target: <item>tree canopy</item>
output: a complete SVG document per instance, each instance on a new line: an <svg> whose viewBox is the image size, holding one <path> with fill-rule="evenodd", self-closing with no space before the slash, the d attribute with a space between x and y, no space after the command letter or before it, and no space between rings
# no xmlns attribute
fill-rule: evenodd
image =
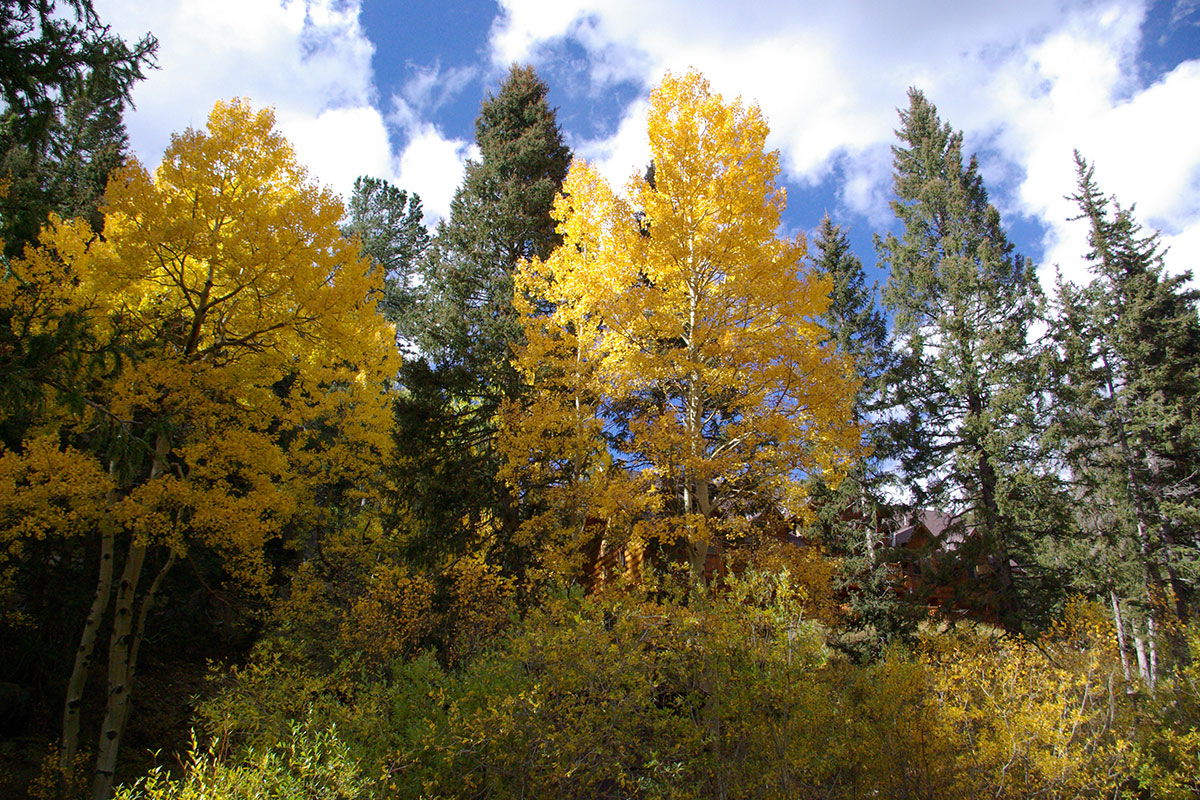
<svg viewBox="0 0 1200 800"><path fill-rule="evenodd" d="M111 482L88 513L100 520L101 575L67 695L63 757L68 762L75 752L80 702L97 632L112 607L112 639L108 649L108 705L100 734L94 797L103 800L110 790L141 636L158 588L174 561L196 547L219 552L233 576L263 590L268 576L262 548L288 525L320 517L324 510L315 489L334 471L361 491L389 448L386 394L396 367L393 330L374 311L382 280L336 228L343 209L334 194L307 183L290 147L274 129L273 115L236 102L216 104L205 131L190 130L174 138L154 176L133 160L113 175L106 198L104 238L96 237L87 223L51 220L38 248L16 263L3 287L57 301L27 306L30 327L55 326L59 315L82 311L103 351L95 363L101 371L75 373L76 387L50 387L67 400L81 395L83 404L66 403L41 424L59 432L87 431L100 452L69 450L78 470L107 472ZM30 466L6 503L18 500L50 478ZM157 575L139 594L141 573L152 564Z"/></svg>
<svg viewBox="0 0 1200 800"><path fill-rule="evenodd" d="M776 236L785 194L776 186L778 155L764 149L767 127L759 109L724 100L695 72L668 78L652 93L648 127L654 166L653 180L637 175L628 183L629 201L618 197L590 167L577 161L554 208L564 242L546 261L530 261L522 274L528 344L518 357L535 394L552 350L558 357L556 367L585 395L598 422L588 426L594 434L605 433L616 460L637 477L658 513L642 526L665 538L684 537L695 574L702 574L712 540L739 535L748 516L778 502L798 511L798 475L820 471L836 472L856 451L859 431L849 418L857 386L851 366L834 352L816 319L828 305L829 279L803 270L804 241ZM535 401L514 432L561 424L548 409ZM543 452L536 442L510 443L508 451ZM579 414L585 402L578 395L567 413Z"/></svg>

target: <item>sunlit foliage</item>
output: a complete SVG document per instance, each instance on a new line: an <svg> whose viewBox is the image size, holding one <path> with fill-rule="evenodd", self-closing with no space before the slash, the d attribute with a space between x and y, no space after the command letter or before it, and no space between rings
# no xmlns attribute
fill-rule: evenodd
<svg viewBox="0 0 1200 800"><path fill-rule="evenodd" d="M627 482L614 493L654 513L638 524L640 538L686 539L694 572L702 573L712 540L743 534L745 517L775 504L799 511L798 474L838 470L857 447L860 434L849 413L857 387L849 364L835 354L815 319L828 305L829 280L803 269L804 241L776 235L785 194L776 184L779 154L763 149L768 129L759 108L723 100L698 73L667 77L652 94L648 122L653 170L630 181L623 199L585 162L574 163L553 210L564 242L547 260L527 262L517 278L527 343L517 361L534 390L528 407L508 410L509 424L501 438L515 481L565 524L562 539L578 541L589 518L616 522L608 477Z"/></svg>
<svg viewBox="0 0 1200 800"><path fill-rule="evenodd" d="M112 609L106 705L93 796L104 800L112 779L140 644L164 577L194 547L216 552L234 577L254 591L265 591L269 574L262 548L286 529L335 525L342 507L369 501L371 479L390 443L387 389L396 367L393 332L374 311L382 282L337 228L343 209L335 195L308 182L289 145L274 130L273 115L234 101L215 105L206 130L176 135L153 176L134 160L114 173L106 195L104 236L98 238L86 222L51 219L37 248L9 265L2 294L12 321L33 336L53 337L64 324L85 327L91 352L52 351L43 373L20 377L41 388L46 407L36 427L52 437L29 442L20 456L5 456L4 471L15 487L0 502L11 524L4 537L78 534L82 519L100 539L100 575L68 688L62 753L64 765L75 756L83 694L97 636ZM40 491L43 507L58 491L60 514L15 519ZM99 458L57 447L73 436L91 443ZM45 464L52 459L61 463L55 476Z"/></svg>

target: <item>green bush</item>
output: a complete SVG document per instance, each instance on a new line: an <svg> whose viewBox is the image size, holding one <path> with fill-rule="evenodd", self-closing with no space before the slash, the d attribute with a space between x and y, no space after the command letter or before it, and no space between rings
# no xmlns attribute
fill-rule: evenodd
<svg viewBox="0 0 1200 800"><path fill-rule="evenodd" d="M161 766L131 785L117 788L114 800L370 800L378 796L376 781L367 777L350 754L348 746L339 739L336 729L318 730L309 725L294 724L282 746L259 752L250 750L241 758L232 761L222 758L216 745L203 752L195 746L181 778L175 779Z"/></svg>

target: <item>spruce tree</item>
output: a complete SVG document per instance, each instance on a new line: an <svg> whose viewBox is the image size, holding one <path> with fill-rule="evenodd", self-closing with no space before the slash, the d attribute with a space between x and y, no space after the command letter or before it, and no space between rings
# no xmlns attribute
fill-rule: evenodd
<svg viewBox="0 0 1200 800"><path fill-rule="evenodd" d="M420 323L400 332L412 338L423 357L408 361L401 379L408 393L397 405L398 447L404 468L398 493L398 522L409 528L412 551L430 556L462 549L477 535L502 544L504 566L518 571L523 556L507 546L518 521L517 502L496 477L499 464L493 448L499 404L517 398L520 382L511 361L521 331L512 301L514 269L521 258L546 258L560 241L549 212L572 157L546 99L547 87L531 67L514 65L497 94L485 100L475 126L480 159L468 162L464 179L452 202L450 218L440 225L423 267L422 289L416 301Z"/></svg>
<svg viewBox="0 0 1200 800"><path fill-rule="evenodd" d="M1200 416L1195 409L1200 392L1200 293L1187 287L1191 274L1165 275L1157 235L1145 235L1131 213L1098 190L1091 166L1076 152L1078 219L1089 225L1089 264L1094 279L1082 289L1060 282L1058 294L1059 320L1054 327L1059 369L1055 439L1066 462L1090 537L1083 544L1077 575L1092 584L1079 588L1111 592L1115 610L1121 597L1145 626L1133 634L1151 634L1157 601L1170 602L1181 622L1194 612L1200 546ZM1142 675L1153 681L1147 656Z"/></svg>
<svg viewBox="0 0 1200 800"><path fill-rule="evenodd" d="M817 270L830 276L833 282L828 309L819 320L828 331L838 351L851 356L863 385L856 400L856 422L863 422L871 408L878 389L878 380L886 368L890 352L886 319L876 305L878 285L868 285L861 260L851 251L847 232L826 214L822 220L813 241L815 250L813 262Z"/></svg>
<svg viewBox="0 0 1200 800"><path fill-rule="evenodd" d="M397 187L382 179L363 176L356 179L347 210L349 219L342 229L345 236L359 236L363 255L373 261L383 272L385 283L385 294L380 304L380 310L388 320L396 324L401 339L410 344L424 327L417 304L421 290L420 265L430 245L431 239L423 221L423 209L420 197Z"/></svg>
<svg viewBox="0 0 1200 800"><path fill-rule="evenodd" d="M68 87L55 117L47 121L45 134L36 140L26 141L20 128L11 125L10 113L0 120L0 176L9 184L0 198L0 237L4 242L5 254L11 257L19 256L27 245L35 243L42 227L52 212L63 218L83 217L98 231L103 227L99 207L109 173L123 162L127 154L127 137L122 118L125 102L109 78L104 73L94 73Z"/></svg>
<svg viewBox="0 0 1200 800"><path fill-rule="evenodd" d="M897 572L879 566L887 558L880 524L886 516L880 497L889 452L888 439L876 423L881 379L889 365L891 351L886 318L877 306L878 285L868 283L861 261L851 250L847 232L825 215L813 239L813 267L832 278L829 308L819 319L838 351L851 357L861 385L854 404L854 422L862 426L870 453L856 464L835 489L818 478L810 481L808 488L816 514L815 522L809 529L809 536L817 535L840 562L835 584L848 598L849 616L842 646L858 658L877 657L889 643L907 638L914 630L916 617L911 606L902 600L896 584Z"/></svg>
<svg viewBox="0 0 1200 800"><path fill-rule="evenodd" d="M125 158L126 134L120 118L134 84L143 77L143 69L153 65L157 43L149 34L132 47L111 33L94 12L91 0L71 0L68 13L56 8L55 0L9 0L0 7L0 142L0 181L6 188L0 195L0 234L6 256L19 256L36 238L51 212L65 218L84 217L99 231L101 220L97 209L110 172Z"/></svg>
<svg viewBox="0 0 1200 800"><path fill-rule="evenodd" d="M67 0L60 5L56 0L3 0L0 4L0 100L5 108L0 128L17 142L34 150L40 150L52 127L62 118L63 100L71 96L75 87L93 75L102 74L121 99L127 101L133 85L143 77L142 69L153 65L157 44L156 38L148 34L131 47L112 33L95 12L92 0Z"/></svg>
<svg viewBox="0 0 1200 800"><path fill-rule="evenodd" d="M976 592L974 602L989 605L1009 629L1020 629L1036 608L1036 546L1039 535L1052 525L1036 497L1045 477L1035 470L1034 412L1038 406L1036 359L1028 335L1036 316L1040 291L1032 264L1016 254L988 197L974 158L964 161L962 135L940 121L936 109L919 90L912 89L909 108L901 113L900 143L894 147L894 212L904 227L903 236L876 240L880 263L891 270L883 301L893 316L897 359L885 384L900 470L917 506L931 506L952 514L964 539L952 555L959 557L958 572L969 579L960 585Z"/></svg>

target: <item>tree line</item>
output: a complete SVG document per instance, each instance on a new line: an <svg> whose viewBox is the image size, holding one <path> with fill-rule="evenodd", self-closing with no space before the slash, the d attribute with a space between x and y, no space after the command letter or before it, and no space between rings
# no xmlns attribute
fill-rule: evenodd
<svg viewBox="0 0 1200 800"><path fill-rule="evenodd" d="M218 102L204 130L177 134L153 175L128 156L120 120L130 87L153 62L153 39L129 48L108 33L85 1L56 17L52 6L16 2L6 12L3 148L4 281L0 284L0 634L10 735L55 728L51 751L14 748L13 790L43 797L121 797L704 796L1189 796L1199 760L1195 685L1200 319L1189 275L1166 275L1157 238L1096 184L1092 166L1076 152L1078 224L1088 228L1090 283L1040 286L1032 263L1015 252L964 142L921 91L911 89L893 148L895 234L875 238L886 286L871 286L842 226L826 216L810 242L777 233L785 198L760 109L716 94L698 72L667 76L650 97L651 157L619 191L569 151L535 70L516 65L480 109L472 159L445 220L429 232L419 197L376 177L360 177L347 204L308 180L269 112ZM925 551L888 548L890 534L932 508L950 523ZM189 725L200 738L176 768L155 767L146 750L187 753ZM903 764L877 762L899 740L914 756Z"/></svg>

